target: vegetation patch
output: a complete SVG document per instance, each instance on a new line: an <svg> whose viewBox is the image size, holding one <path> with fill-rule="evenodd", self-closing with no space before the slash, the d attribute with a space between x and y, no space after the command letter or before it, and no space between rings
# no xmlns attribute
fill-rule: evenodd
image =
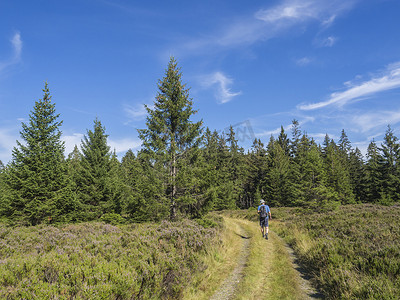
<svg viewBox="0 0 400 300"><path fill-rule="evenodd" d="M202 259L206 255L218 244L219 236L216 228L205 228L189 220L172 223L123 225L117 226L101 223L93 223L73 224L56 227L44 225L10 228L0 224L0 298L5 299L176 299L181 298L183 289L190 283L193 274L207 268Z"/></svg>
<svg viewBox="0 0 400 300"><path fill-rule="evenodd" d="M366 204L343 206L333 211L322 213L283 208L273 210L280 217L279 221L271 222L271 228L285 238L294 249L302 263L307 266L320 288L328 299L396 299L400 293L400 228L399 224L400 206L385 206Z"/></svg>

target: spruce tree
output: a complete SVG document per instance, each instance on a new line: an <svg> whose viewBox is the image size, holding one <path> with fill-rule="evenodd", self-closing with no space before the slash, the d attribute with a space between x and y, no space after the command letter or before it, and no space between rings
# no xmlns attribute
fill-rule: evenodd
<svg viewBox="0 0 400 300"><path fill-rule="evenodd" d="M230 175L228 180L231 182L233 190L232 191L232 202L237 206L241 208L245 208L243 191L244 183L244 178L247 171L244 158L244 150L239 146L233 126L230 126L226 138L227 143L229 151L229 155L227 163L228 165L228 174Z"/></svg>
<svg viewBox="0 0 400 300"><path fill-rule="evenodd" d="M275 140L271 135L270 141L267 147L267 157L266 188L266 196L271 205L276 206L289 206L292 199L292 187L290 179L290 175L291 171L290 167L290 158L288 154L282 149L281 144L279 140Z"/></svg>
<svg viewBox="0 0 400 300"><path fill-rule="evenodd" d="M106 213L120 213L120 208L119 204L121 195L116 184L114 174L113 155L107 143L108 136L105 132L105 128L97 118L94 122L94 126L93 130L88 130L82 141L81 149L82 153L76 181L78 195L83 207L81 218L88 220L97 219Z"/></svg>
<svg viewBox="0 0 400 300"><path fill-rule="evenodd" d="M319 148L311 138L311 141L305 133L299 143L296 162L298 166L299 182L299 197L297 201L297 205L305 206L318 209L323 209L333 204L336 205L336 196L332 189L327 186L327 177L321 152Z"/></svg>
<svg viewBox="0 0 400 300"><path fill-rule="evenodd" d="M246 178L246 182L245 189L244 193L246 194L246 204L245 208L249 208L257 205L259 200L265 195L266 190L264 184L266 174L267 170L266 150L263 144L260 139L255 139L251 148L251 150L246 157L249 170L248 176Z"/></svg>
<svg viewBox="0 0 400 300"><path fill-rule="evenodd" d="M12 160L6 181L11 192L10 199L11 218L34 225L44 222L63 221L73 218L77 205L74 197L71 193L64 155L64 144L61 140L61 129L62 121L58 121L59 117L55 109L55 105L51 100L48 84L45 83L43 99L36 101L28 123L22 123L21 137L25 142L17 142L17 147L13 147Z"/></svg>
<svg viewBox="0 0 400 300"><path fill-rule="evenodd" d="M277 139L277 143L279 144L285 155L289 157L290 155L290 141L287 136L287 135L284 130L283 126L281 126L281 130L279 135Z"/></svg>
<svg viewBox="0 0 400 300"><path fill-rule="evenodd" d="M390 126L389 125L383 140L380 150L382 154L383 171L382 169L383 181L382 202L389 204L389 203L394 202L400 201L400 175L399 171L400 155L400 145L397 138L394 134Z"/></svg>
<svg viewBox="0 0 400 300"><path fill-rule="evenodd" d="M145 186L143 186L144 178L144 171L135 155L130 148L126 153L122 159L121 165L122 171L123 180L125 185L126 200L126 211L131 219L137 222L152 220L147 209L148 205L147 200L145 194L147 190Z"/></svg>
<svg viewBox="0 0 400 300"><path fill-rule="evenodd" d="M165 166L163 170L164 175L167 180L167 188L166 192L169 198L170 214L170 219L174 220L181 201L185 203L188 199L184 192L186 187L184 182L180 182L179 179L184 177L180 172L179 166L183 156L191 154L189 150L193 147L198 147L201 140L201 127L202 121L194 122L189 119L197 112L192 108L193 102L189 95L189 89L182 83L180 70L175 59L171 58L167 68L163 79L159 81L158 86L159 90L154 103L154 108L146 107L148 114L146 122L147 128L139 130L139 136L143 142L144 151L148 152L153 160Z"/></svg>
<svg viewBox="0 0 400 300"><path fill-rule="evenodd" d="M375 141L373 140L369 145L367 151L367 160L365 168L365 177L366 193L366 197L364 201L373 203L377 203L380 199L383 191L383 182L384 178L383 171L383 159L380 153Z"/></svg>
<svg viewBox="0 0 400 300"><path fill-rule="evenodd" d="M349 158L349 165L350 167L349 172L352 186L354 195L357 202L364 202L366 197L365 190L366 192L365 177L365 168L364 159L362 154L360 150L356 146L356 149L351 151Z"/></svg>
<svg viewBox="0 0 400 300"><path fill-rule="evenodd" d="M332 139L328 144L324 143L324 147L322 151L324 154L324 161L327 179L326 185L335 192L336 200L340 201L343 204L347 204L355 202L350 176L350 167L347 156L347 150L341 146L336 144Z"/></svg>

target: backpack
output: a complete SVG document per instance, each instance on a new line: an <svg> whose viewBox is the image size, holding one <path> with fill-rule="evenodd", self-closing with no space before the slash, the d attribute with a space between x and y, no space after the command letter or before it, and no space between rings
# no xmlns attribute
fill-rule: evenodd
<svg viewBox="0 0 400 300"><path fill-rule="evenodd" d="M265 205L261 205L260 210L260 218L266 218L267 216L267 212L266 207Z"/></svg>

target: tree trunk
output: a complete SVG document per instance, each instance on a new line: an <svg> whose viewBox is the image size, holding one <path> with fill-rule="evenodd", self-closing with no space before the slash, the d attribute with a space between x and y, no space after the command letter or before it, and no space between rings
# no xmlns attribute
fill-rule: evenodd
<svg viewBox="0 0 400 300"><path fill-rule="evenodd" d="M171 178L171 197L170 216L170 220L173 221L175 220L176 216L176 156L174 152L172 155Z"/></svg>

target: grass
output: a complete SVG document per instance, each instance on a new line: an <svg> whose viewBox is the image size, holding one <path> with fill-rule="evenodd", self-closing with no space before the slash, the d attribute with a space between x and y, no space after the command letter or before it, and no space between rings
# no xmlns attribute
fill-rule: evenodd
<svg viewBox="0 0 400 300"><path fill-rule="evenodd" d="M307 266L322 291L328 299L397 299L400 294L400 207L364 204L343 206L336 210L323 213L303 211L296 209L278 209L282 222L276 222L273 226L295 250L302 263Z"/></svg>
<svg viewBox="0 0 400 300"><path fill-rule="evenodd" d="M234 233L239 231L239 225L233 220L228 218L224 218L224 228L221 237L222 239L220 245L212 251L208 252L203 261L204 265L207 266L202 272L197 273L194 277L190 286L184 291L183 298L188 300L201 299L209 299L235 267L241 250L241 239Z"/></svg>
<svg viewBox="0 0 400 300"><path fill-rule="evenodd" d="M0 224L0 299L180 299L184 290L190 283L194 273L203 271L206 267L201 258L210 254L218 243L218 231L212 228L207 229L189 220L174 223L166 222L159 224L141 224L114 226L102 223L91 223L64 225L57 227L44 225L29 227L10 228Z"/></svg>
<svg viewBox="0 0 400 300"><path fill-rule="evenodd" d="M290 258L283 241L277 236L274 233L270 232L268 241L262 238L257 222L242 219L238 221L249 234L251 238L249 259L244 272L245 276L239 286L237 299L291 299L303 299L303 293L299 284L298 275L294 269Z"/></svg>

